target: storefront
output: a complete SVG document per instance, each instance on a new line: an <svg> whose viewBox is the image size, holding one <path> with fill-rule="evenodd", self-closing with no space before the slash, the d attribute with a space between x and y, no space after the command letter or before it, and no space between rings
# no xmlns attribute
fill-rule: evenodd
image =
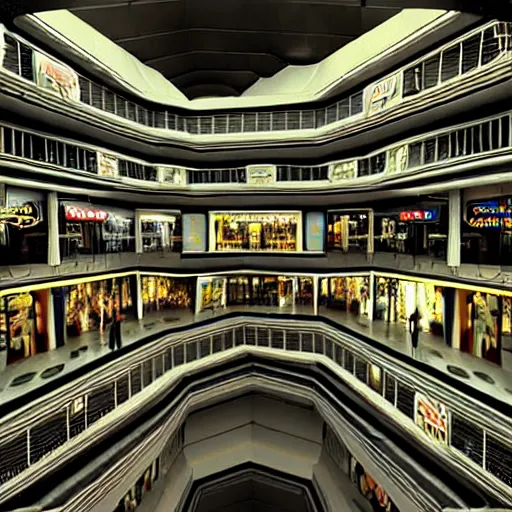
<svg viewBox="0 0 512 512"><path fill-rule="evenodd" d="M59 232L61 258L75 257L82 254L92 255L112 253L131 252L135 251L135 235L134 212L118 208L97 206L90 203L74 201L60 201Z"/></svg>
<svg viewBox="0 0 512 512"><path fill-rule="evenodd" d="M423 332L428 332L439 337L445 335L444 323L445 319L445 295L450 293L440 286L424 282L376 276L375 289L374 320L403 325L405 330L408 326L409 318L417 308L420 316L419 325ZM449 342L451 334L447 332L445 337Z"/></svg>
<svg viewBox="0 0 512 512"><path fill-rule="evenodd" d="M104 332L106 328L112 321L114 308L118 313L122 314L128 319L135 317L134 299L136 295L136 285L135 276L121 277L74 284L64 289L66 324L66 334L71 337L78 336L84 332L95 331Z"/></svg>
<svg viewBox="0 0 512 512"><path fill-rule="evenodd" d="M183 244L182 241L182 227L181 216L179 213L149 212L141 212L137 211L137 218L140 240L140 250L138 247L137 252L162 252L166 251L175 252L181 252Z"/></svg>
<svg viewBox="0 0 512 512"><path fill-rule="evenodd" d="M226 287L227 296L226 300L227 306L242 305L249 305L273 307L313 306L313 279L309 277L295 276L258 276L250 275L248 276L235 276L227 278Z"/></svg>
<svg viewBox="0 0 512 512"><path fill-rule="evenodd" d="M462 228L462 236L461 259L463 263L467 263L512 266L512 197L498 199L473 201L467 203Z"/></svg>
<svg viewBox="0 0 512 512"><path fill-rule="evenodd" d="M233 252L246 251L296 252L302 250L302 214L298 212L211 212L210 219L209 251L229 251Z"/></svg>
<svg viewBox="0 0 512 512"><path fill-rule="evenodd" d="M398 210L380 211L375 211L375 252L391 252L400 254L421 255L428 255L434 258L445 259L447 251L448 227L448 219L446 207L442 204L417 208L406 208Z"/></svg>
<svg viewBox="0 0 512 512"><path fill-rule="evenodd" d="M195 280L192 278L181 278L146 275L141 278L142 291L141 291L144 314L162 311L192 309L194 293Z"/></svg>
<svg viewBox="0 0 512 512"><path fill-rule="evenodd" d="M322 278L320 282L320 296L319 304L331 309L335 309L354 314L356 316L361 316L369 318L371 305L370 294L370 280L369 276L346 277L346 276Z"/></svg>
<svg viewBox="0 0 512 512"><path fill-rule="evenodd" d="M10 187L1 190L0 225L0 265L13 265L33 263L48 263L48 225L46 213L47 203L46 194L32 190Z"/></svg>
<svg viewBox="0 0 512 512"><path fill-rule="evenodd" d="M7 364L11 364L23 359L50 350L48 332L49 323L53 320L48 316L50 310L49 306L50 296L49 289L8 295L0 297L0 335L5 340L7 347Z"/></svg>
<svg viewBox="0 0 512 512"><path fill-rule="evenodd" d="M460 337L460 350L501 365L502 334L505 332L510 334L510 298L499 295L464 289L456 290L459 308L461 332Z"/></svg>
<svg viewBox="0 0 512 512"><path fill-rule="evenodd" d="M373 251L373 212L370 210L342 210L336 211L328 212L328 238L327 242L328 250L334 251L335 250L346 252L366 253Z"/></svg>

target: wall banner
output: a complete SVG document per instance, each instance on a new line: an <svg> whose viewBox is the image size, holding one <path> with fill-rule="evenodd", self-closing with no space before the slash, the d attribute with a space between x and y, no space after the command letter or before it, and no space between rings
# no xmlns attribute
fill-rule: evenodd
<svg viewBox="0 0 512 512"><path fill-rule="evenodd" d="M357 174L357 161L350 161L348 162L337 163L329 165L329 172L328 177L331 182L342 182L346 180L356 178Z"/></svg>
<svg viewBox="0 0 512 512"><path fill-rule="evenodd" d="M398 173L407 170L408 166L408 154L409 146L405 145L389 150L388 155L388 166L387 168L390 173Z"/></svg>
<svg viewBox="0 0 512 512"><path fill-rule="evenodd" d="M98 151L97 154L98 175L105 177L118 177L118 160L115 156L102 153Z"/></svg>
<svg viewBox="0 0 512 512"><path fill-rule="evenodd" d="M325 217L323 212L308 212L306 218L306 249L309 251L315 251L319 252L324 251L325 225Z"/></svg>
<svg viewBox="0 0 512 512"><path fill-rule="evenodd" d="M33 64L36 84L41 87L52 91L65 99L77 102L80 102L80 93L79 78L75 71L64 64L57 61L35 50L33 52Z"/></svg>
<svg viewBox="0 0 512 512"><path fill-rule="evenodd" d="M206 218L204 214L184 214L182 218L183 240L183 252L206 252Z"/></svg>
<svg viewBox="0 0 512 512"><path fill-rule="evenodd" d="M402 72L399 72L380 81L375 84L368 87L365 91L365 96L366 114L369 116L376 114L393 107L399 104L402 100Z"/></svg>
<svg viewBox="0 0 512 512"><path fill-rule="evenodd" d="M448 442L449 435L448 413L444 404L419 393L415 394L415 422L427 435L432 440L445 446Z"/></svg>
<svg viewBox="0 0 512 512"><path fill-rule="evenodd" d="M165 167L161 166L163 167L158 167L159 179L160 182L170 185L175 185L182 186L186 185L186 171L184 168L170 167Z"/></svg>

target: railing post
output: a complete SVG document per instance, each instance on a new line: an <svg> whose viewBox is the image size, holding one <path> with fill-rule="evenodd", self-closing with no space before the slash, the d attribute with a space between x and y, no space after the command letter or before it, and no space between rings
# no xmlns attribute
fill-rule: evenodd
<svg viewBox="0 0 512 512"><path fill-rule="evenodd" d="M28 428L27 431L27 465L29 466L31 465L30 448L30 428Z"/></svg>

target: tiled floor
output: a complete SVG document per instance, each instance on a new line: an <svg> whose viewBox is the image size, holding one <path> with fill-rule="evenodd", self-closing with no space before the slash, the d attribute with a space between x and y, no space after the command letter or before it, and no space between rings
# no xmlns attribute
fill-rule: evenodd
<svg viewBox="0 0 512 512"><path fill-rule="evenodd" d="M111 351L107 346L108 334L102 336L97 332L90 332L69 340L64 347L32 357L9 366L0 373L0 404L4 404L32 390L56 377L71 372L83 365L104 356ZM415 358L437 368L466 383L507 403L512 404L512 353L504 352L503 368L446 346L441 338L422 332ZM211 318L217 318L226 313L237 311L308 314L312 313L312 308L274 308L237 306L218 311L214 313L210 311L194 315L186 311L177 311L146 315L142 321L126 320L122 326L123 346L128 345L148 335L174 327L188 325ZM391 325L381 321L371 322L348 313L321 307L319 314L329 318L411 357L411 348L408 333L403 325ZM41 375L44 370L64 363L63 369L53 377L43 379ZM13 379L32 372L36 373L33 379L23 384L12 386ZM449 365L462 369L466 376L459 377L448 370ZM79 356L73 358L72 353L78 351ZM87 350L83 351L77 349L87 346Z"/></svg>

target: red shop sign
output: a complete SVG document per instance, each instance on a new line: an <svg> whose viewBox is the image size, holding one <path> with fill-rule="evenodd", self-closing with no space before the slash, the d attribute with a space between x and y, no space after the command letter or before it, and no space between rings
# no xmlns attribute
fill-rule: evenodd
<svg viewBox="0 0 512 512"><path fill-rule="evenodd" d="M89 208L83 208L76 206L65 206L65 214L66 220L74 222L78 221L93 222L104 222L108 218L108 214L106 211Z"/></svg>

